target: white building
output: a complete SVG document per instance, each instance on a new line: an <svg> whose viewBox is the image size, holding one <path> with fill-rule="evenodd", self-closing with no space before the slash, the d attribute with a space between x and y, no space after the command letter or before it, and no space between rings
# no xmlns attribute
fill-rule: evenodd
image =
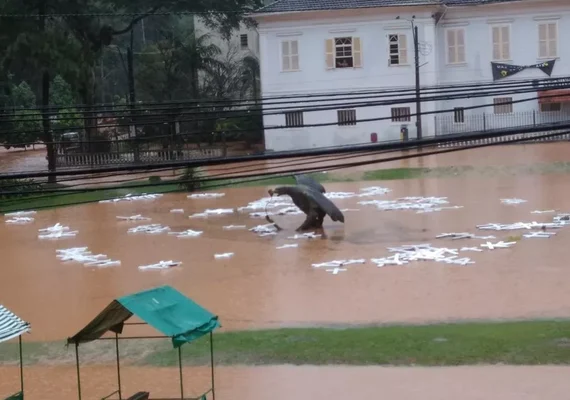
<svg viewBox="0 0 570 400"><path fill-rule="evenodd" d="M369 97L350 101L347 96L327 97L327 102L309 102L307 97L293 105L290 99L282 99L280 105L267 105L280 100L265 101L264 121L266 150L292 150L328 146L368 143L376 136L378 141L400 139L400 125L408 124L411 139L416 136L414 91L415 77L412 21L418 27L420 72L421 86L475 83L493 84L492 62L524 66L555 60L552 77L570 76L570 48L558 39L570 36L570 0L279 0L257 11L263 97L276 97L362 91L394 90L390 98ZM550 104L539 104L536 92L521 94L507 94L467 99L443 100L421 103L421 111L428 114L422 117L422 136L524 125L547 120L568 119L569 105L556 102L562 99L550 99ZM513 75L496 81L497 85L516 80L526 81L549 77L538 68L527 68ZM407 104L363 106L346 109L346 102L367 104L399 98L412 101ZM308 112L307 108L326 105L328 109ZM291 111L279 113L279 107L289 107ZM516 102L524 98L533 98L532 102ZM294 106L305 108L305 112L295 111ZM449 109L445 114L435 112Z"/></svg>

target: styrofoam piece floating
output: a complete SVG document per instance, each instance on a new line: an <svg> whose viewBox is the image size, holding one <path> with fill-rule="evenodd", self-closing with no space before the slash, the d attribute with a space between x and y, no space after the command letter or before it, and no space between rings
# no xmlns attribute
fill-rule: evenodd
<svg viewBox="0 0 570 400"><path fill-rule="evenodd" d="M525 238L549 238L552 236L556 235L556 233L555 232L537 231L531 231L531 232L521 235Z"/></svg>
<svg viewBox="0 0 570 400"><path fill-rule="evenodd" d="M179 238L193 237L197 237L201 235L202 235L203 231L195 231L191 229L188 230L180 232L168 232L169 235L174 235Z"/></svg>
<svg viewBox="0 0 570 400"><path fill-rule="evenodd" d="M158 234L170 231L170 228L166 226L162 226L161 224L150 224L148 225L139 225L139 226L128 229L127 233L141 233L154 234Z"/></svg>
<svg viewBox="0 0 570 400"><path fill-rule="evenodd" d="M151 218L143 217L142 215L138 214L137 215L127 216L117 216L116 218L120 220L131 221L147 221L151 220Z"/></svg>
<svg viewBox="0 0 570 400"><path fill-rule="evenodd" d="M345 259L341 260L335 260L327 262L312 264L312 267L316 268L331 267L335 268L336 267L340 267L355 264L365 264L367 260L365 259Z"/></svg>
<svg viewBox="0 0 570 400"><path fill-rule="evenodd" d="M461 232L463 233L444 233L436 236L437 240L438 239L448 238L452 240L469 239L481 239L486 240L491 239L495 239L495 236L477 236L477 235L465 232Z"/></svg>
<svg viewBox="0 0 570 400"><path fill-rule="evenodd" d="M338 267L335 267L331 269L326 269L326 271L332 273L334 275L336 275L340 273L340 272L344 272L348 270L347 269Z"/></svg>
<svg viewBox="0 0 570 400"><path fill-rule="evenodd" d="M183 263L180 261L175 261L171 260L165 261L162 260L158 262L158 263L140 266L137 268L140 270L163 270L173 268L181 265Z"/></svg>
<svg viewBox="0 0 570 400"><path fill-rule="evenodd" d="M264 211L267 209L271 209L279 207L290 207L294 206L293 202L287 197L264 197L264 198L248 203L248 205L240 207L236 210L239 212L245 212Z"/></svg>
<svg viewBox="0 0 570 400"><path fill-rule="evenodd" d="M501 203L509 205L515 205L525 203L528 201L526 200L515 198L506 198L504 199L500 199Z"/></svg>
<svg viewBox="0 0 570 400"><path fill-rule="evenodd" d="M4 214L4 217L23 217L37 214L37 212L33 210L28 210L30 211L22 211L12 212Z"/></svg>
<svg viewBox="0 0 570 400"><path fill-rule="evenodd" d="M317 234L314 232L307 232L309 233L296 234L293 236L287 237L287 239L295 240L302 239L312 239L321 238L322 236L321 234Z"/></svg>
<svg viewBox="0 0 570 400"><path fill-rule="evenodd" d="M296 243L292 244L286 244L276 247L276 249L280 249L293 248L297 248L298 246L298 244Z"/></svg>
<svg viewBox="0 0 570 400"><path fill-rule="evenodd" d="M423 213L441 211L445 209L451 209L462 208L462 206L448 206L449 202L447 201L447 197L406 197L393 200L369 200L357 202L361 205L374 205L378 209L383 211L402 210L413 210L420 211Z"/></svg>
<svg viewBox="0 0 570 400"><path fill-rule="evenodd" d="M56 239L71 238L76 236L78 232L79 231L55 231L57 232L52 232L38 235L38 239Z"/></svg>
<svg viewBox="0 0 570 400"><path fill-rule="evenodd" d="M233 257L234 253L233 252L229 252L227 253L215 254L214 257L216 259L227 259Z"/></svg>
<svg viewBox="0 0 570 400"><path fill-rule="evenodd" d="M247 229L247 226L245 225L226 225L228 226L223 226L223 229L226 230L232 230Z"/></svg>
<svg viewBox="0 0 570 400"><path fill-rule="evenodd" d="M100 202L98 203L108 203L127 202L147 200L153 200L159 198L163 196L163 194L142 194L138 195L128 194L127 195L111 199L98 201Z"/></svg>
<svg viewBox="0 0 570 400"><path fill-rule="evenodd" d="M408 245L397 247L392 247L388 248L388 251L395 253L394 256L370 259L379 267L384 267L390 265L406 265L413 261L430 261L441 262L449 264L466 265L475 263L470 258L458 256L459 249L441 248L433 247L429 244L420 244L416 245Z"/></svg>
<svg viewBox="0 0 570 400"><path fill-rule="evenodd" d="M55 225L45 228L44 228L37 230L41 233L50 233L59 232L68 231L71 229L67 226L63 226L62 224L58 223L55 224Z"/></svg>
<svg viewBox="0 0 570 400"><path fill-rule="evenodd" d="M20 216L16 216L12 218L5 221L6 224L14 224L19 225L28 224L34 221L35 219L31 217Z"/></svg>
<svg viewBox="0 0 570 400"><path fill-rule="evenodd" d="M205 218L211 215L221 215L232 214L234 213L234 209L206 209L204 212L200 213L196 213L188 217L191 218Z"/></svg>
<svg viewBox="0 0 570 400"><path fill-rule="evenodd" d="M225 196L225 193L197 193L189 195L188 194L187 198L192 199L206 199L219 198Z"/></svg>
<svg viewBox="0 0 570 400"><path fill-rule="evenodd" d="M101 268L112 267L121 265L121 261L109 259L106 254L94 254L88 250L88 247L73 247L75 248L61 249L56 250L56 257L62 261L69 261L81 263L85 266L90 267L97 267Z"/></svg>
<svg viewBox="0 0 570 400"><path fill-rule="evenodd" d="M554 229L561 228L566 224L559 222L555 222L551 223L545 222L546 223L541 223L534 221L529 223L523 222L519 222L511 224L492 223L481 225L476 225L477 229L484 230L494 230L498 231L505 230L521 230L526 229L526 230L546 228Z"/></svg>
<svg viewBox="0 0 570 400"><path fill-rule="evenodd" d="M557 211L553 210L535 210L530 212L532 213L530 214L538 214L553 213Z"/></svg>
<svg viewBox="0 0 570 400"><path fill-rule="evenodd" d="M467 251L482 252L483 250L477 247L463 247L459 249L461 250L459 251Z"/></svg>
<svg viewBox="0 0 570 400"><path fill-rule="evenodd" d="M479 246L484 247L490 250L492 250L502 248L508 248L517 243L515 242L508 242L500 241L496 243L487 242Z"/></svg>
<svg viewBox="0 0 570 400"><path fill-rule="evenodd" d="M277 229L275 225L276 224L270 224L258 225L254 227L249 229L249 231L256 233L260 236L265 236L276 235L278 230Z"/></svg>
<svg viewBox="0 0 570 400"><path fill-rule="evenodd" d="M184 209L172 209L171 208L170 213L184 213Z"/></svg>

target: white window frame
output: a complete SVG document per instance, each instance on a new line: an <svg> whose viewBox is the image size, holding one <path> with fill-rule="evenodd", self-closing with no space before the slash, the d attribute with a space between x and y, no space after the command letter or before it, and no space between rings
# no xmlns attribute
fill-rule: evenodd
<svg viewBox="0 0 570 400"><path fill-rule="evenodd" d="M559 52L559 37L560 39L559 25L557 20L546 20L538 22L537 27L538 57L538 59L554 59L558 58ZM540 28L543 25L545 25L547 34L546 42L547 48L547 54L541 56L541 51ZM551 44L549 42L553 40L548 37L548 25L552 25L551 24L555 25L556 36L554 40L554 51L552 52Z"/></svg>
<svg viewBox="0 0 570 400"><path fill-rule="evenodd" d="M451 27L445 29L445 41L446 63L449 65L465 65L467 62L466 44L467 40L466 33L466 29L463 27ZM464 60L450 60L449 56L450 50L449 36L449 32L453 32L451 31L455 31L455 38L457 41L457 32L462 30L463 34L463 54ZM456 45L455 54L456 58L459 54L457 50L457 43Z"/></svg>
<svg viewBox="0 0 570 400"><path fill-rule="evenodd" d="M386 38L388 43L388 66L406 66L410 65L408 55L408 36L404 33L392 32L394 33L388 33ZM397 38L398 53L392 53L391 44L392 43L391 39L394 36L398 37ZM393 55L398 57L398 63L392 63L392 57ZM404 38L405 43L402 47L402 37ZM402 63L402 58L404 60Z"/></svg>
<svg viewBox="0 0 570 400"><path fill-rule="evenodd" d="M304 125L304 115L303 111L299 110L291 110L293 111L288 111L284 113L285 115L285 127L288 128L302 128Z"/></svg>
<svg viewBox="0 0 570 400"><path fill-rule="evenodd" d="M241 50L245 50L249 49L249 37L247 33L243 33L239 35L240 44L240 48ZM244 42L244 37L245 39L245 45Z"/></svg>
<svg viewBox="0 0 570 400"><path fill-rule="evenodd" d="M297 72L301 70L300 64L299 49L299 45L300 43L298 39L290 39L286 40L282 40L280 43L280 54L281 72ZM292 45L293 41L297 43L297 53L292 53ZM289 64L289 69L284 69L284 64L285 58L288 58ZM284 44L287 43L289 51L287 55L284 55ZM297 62L297 68L293 68L293 61L296 56Z"/></svg>
<svg viewBox="0 0 570 400"><path fill-rule="evenodd" d="M351 127L357 125L357 120L356 109L340 109L342 110L337 110L337 125L343 127ZM342 117L343 115L347 116L348 114L349 118L343 118ZM345 121L342 122L340 121L344 119ZM354 119L351 118L353 115Z"/></svg>
<svg viewBox="0 0 570 400"><path fill-rule="evenodd" d="M362 39L357 36L334 36L336 37L326 39L325 44L325 60L327 70L341 69L362 68ZM341 47L348 47L348 45L337 44L338 41L343 39L350 39L350 56L342 57L337 57L337 49ZM351 58L352 62L350 66L337 66L337 59L342 58L347 58ZM329 44L331 48L329 50Z"/></svg>
<svg viewBox="0 0 570 400"><path fill-rule="evenodd" d="M512 104L513 98L511 97L495 97L493 100L494 107L492 112L496 115L500 115L511 114L514 112L513 102Z"/></svg>
<svg viewBox="0 0 570 400"><path fill-rule="evenodd" d="M411 122L411 107L393 107L390 109L391 113L391 122L395 124L400 124L406 122Z"/></svg>
<svg viewBox="0 0 570 400"><path fill-rule="evenodd" d="M465 108L463 107L455 107L453 110L453 123L456 124L465 124Z"/></svg>
<svg viewBox="0 0 570 400"><path fill-rule="evenodd" d="M496 25L491 25L490 30L491 54L492 61L503 62L507 62L512 60L511 53L512 55L511 47L512 39L512 33L511 24L494 24ZM499 29L499 51L500 55L497 59L495 56L495 52L494 45L495 47L494 38L494 29ZM503 52L503 44L504 40L502 33L503 28L508 28L507 58Z"/></svg>

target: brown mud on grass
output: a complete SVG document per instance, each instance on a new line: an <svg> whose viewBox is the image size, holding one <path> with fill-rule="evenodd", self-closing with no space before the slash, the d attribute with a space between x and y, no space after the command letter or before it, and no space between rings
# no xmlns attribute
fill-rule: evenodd
<svg viewBox="0 0 570 400"><path fill-rule="evenodd" d="M570 372L570 367L549 366L527 367L498 366L490 367L457 367L435 368L403 367L311 367L275 366L271 367L216 367L216 399L221 400L287 400L291 399L312 400L324 400L350 398L369 399L386 398L402 400L471 400L490 399L513 400L564 400L570 390L570 381L566 378ZM74 367L34 367L26 368L25 396L30 400L77 400L76 372ZM126 367L121 370L123 399L141 390L149 391L152 398L180 398L180 388L177 369L169 368L148 368ZM83 399L100 398L116 390L116 370L113 365L81 368ZM210 388L210 369L189 367L184 369L184 385L185 397L198 396ZM19 386L18 367L0 367L0 396L15 392Z"/></svg>

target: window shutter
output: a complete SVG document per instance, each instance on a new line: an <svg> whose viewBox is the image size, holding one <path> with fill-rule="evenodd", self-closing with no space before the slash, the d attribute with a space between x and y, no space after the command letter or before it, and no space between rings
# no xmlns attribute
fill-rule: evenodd
<svg viewBox="0 0 570 400"><path fill-rule="evenodd" d="M357 68L362 67L362 56L361 39L358 37L353 37L352 39L353 63L353 67Z"/></svg>
<svg viewBox="0 0 570 400"><path fill-rule="evenodd" d="M508 26L504 26L503 28L502 26L501 37L502 42L501 47L502 57L505 61L510 59L510 29Z"/></svg>
<svg viewBox="0 0 570 400"><path fill-rule="evenodd" d="M326 53L326 68L329 69L333 69L334 67L334 43L333 39L326 39L325 43Z"/></svg>
<svg viewBox="0 0 570 400"><path fill-rule="evenodd" d="M549 41L548 48L548 56L551 57L556 57L557 55L557 24L555 23L551 23L548 27L548 37Z"/></svg>
<svg viewBox="0 0 570 400"><path fill-rule="evenodd" d="M398 35L398 42L399 54L400 64L406 64L408 63L407 54L408 54L407 47L407 36L403 34L402 35Z"/></svg>
<svg viewBox="0 0 570 400"><path fill-rule="evenodd" d="M465 62L465 32L463 29L459 29L455 32L457 32L456 42L457 46L457 63L461 63Z"/></svg>
<svg viewBox="0 0 570 400"><path fill-rule="evenodd" d="M289 71L291 68L290 56L290 51L289 42L284 40L281 44L282 54L282 70L285 71Z"/></svg>
<svg viewBox="0 0 570 400"><path fill-rule="evenodd" d="M300 69L299 64L299 60L298 41L296 40L290 42L291 60L290 58L291 68L293 70L298 70Z"/></svg>
<svg viewBox="0 0 570 400"><path fill-rule="evenodd" d="M501 58L501 32L500 27L493 27L492 30L492 36L493 56L493 60L500 60Z"/></svg>
<svg viewBox="0 0 570 400"><path fill-rule="evenodd" d="M457 62L456 58L456 48L455 31L451 29L447 31L447 44L448 62L451 63Z"/></svg>

